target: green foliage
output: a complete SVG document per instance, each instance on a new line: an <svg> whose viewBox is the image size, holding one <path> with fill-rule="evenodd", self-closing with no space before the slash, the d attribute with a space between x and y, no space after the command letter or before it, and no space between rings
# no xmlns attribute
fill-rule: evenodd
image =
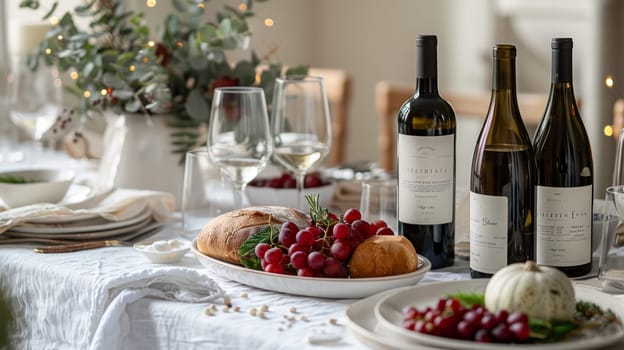
<svg viewBox="0 0 624 350"><path fill-rule="evenodd" d="M35 181L28 180L24 178L16 176L10 175L0 175L0 183L1 183L22 184L34 182Z"/></svg>
<svg viewBox="0 0 624 350"><path fill-rule="evenodd" d="M259 258L255 254L255 246L260 243L274 244L277 238L273 233L274 230L280 230L277 226L268 225L260 231L250 236L243 242L239 248L239 256L242 264L249 269L262 270Z"/></svg>
<svg viewBox="0 0 624 350"><path fill-rule="evenodd" d="M51 28L28 62L31 69L36 69L41 62L56 66L61 72L76 72L78 77L65 89L80 98L78 109L83 112L111 110L117 113L125 112L154 114L173 113L182 124L173 123L174 128L182 125L183 133L172 135L175 152L183 153L200 142L197 128L208 121L214 88L222 86L259 86L265 89L267 101L271 101L274 80L282 70L281 64L268 62L269 58L262 60L252 51L249 59L233 63L227 62L226 52L248 51L251 35L247 21L253 14L254 0L244 0L244 11L227 5L215 14L215 20L206 21L205 10L207 0L171 0L176 12L167 15L159 36L151 34L142 13L125 10L123 0L86 0L83 4L60 16L58 24ZM44 19L52 16L56 11L58 0L51 4L38 0L22 0L19 7L33 9L48 6ZM89 17L89 28L80 28L74 24L74 16ZM307 67L295 67L286 73L307 73ZM256 82L256 72L260 70L260 80Z"/></svg>

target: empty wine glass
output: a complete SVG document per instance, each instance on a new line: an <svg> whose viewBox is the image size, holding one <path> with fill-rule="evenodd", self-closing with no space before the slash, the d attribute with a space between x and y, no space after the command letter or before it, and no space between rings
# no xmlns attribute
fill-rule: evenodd
<svg viewBox="0 0 624 350"><path fill-rule="evenodd" d="M41 150L42 135L52 126L56 119L58 110L62 103L62 95L61 82L57 70L41 63L36 70L31 70L21 58L17 58L8 81L8 88L10 108L10 118L13 124L25 132L34 142L35 151Z"/></svg>
<svg viewBox="0 0 624 350"><path fill-rule="evenodd" d="M208 134L207 146L210 159L226 175L232 180L234 188L235 208L240 208L242 203L242 195L247 184L253 179L266 167L272 152L272 146L264 92L261 88L251 87L229 87L215 89L213 99Z"/></svg>
<svg viewBox="0 0 624 350"><path fill-rule="evenodd" d="M330 112L323 78L318 77L289 76L276 79L273 101L272 128L274 149L274 156L281 164L294 173L297 182L298 196L298 208L301 209L302 199L302 192L304 184L305 174L328 153L331 145Z"/></svg>

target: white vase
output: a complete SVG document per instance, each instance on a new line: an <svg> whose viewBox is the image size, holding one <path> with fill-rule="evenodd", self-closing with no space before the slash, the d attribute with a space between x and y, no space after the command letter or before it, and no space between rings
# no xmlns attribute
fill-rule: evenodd
<svg viewBox="0 0 624 350"><path fill-rule="evenodd" d="M100 168L99 179L104 181L103 187L118 187L155 190L168 192L174 194L179 200L182 186L183 167L179 162L180 156L172 153L172 146L170 137L171 129L166 123L172 116L168 115L147 116L142 114L127 113L122 115L107 115L107 126L103 141L103 154Z"/></svg>

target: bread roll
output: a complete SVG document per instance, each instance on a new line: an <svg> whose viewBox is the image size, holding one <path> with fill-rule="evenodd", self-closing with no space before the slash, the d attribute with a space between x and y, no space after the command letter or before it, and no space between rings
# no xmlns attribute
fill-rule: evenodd
<svg viewBox="0 0 624 350"><path fill-rule="evenodd" d="M259 206L245 208L225 213L213 219L204 226L200 232L197 241L197 247L200 252L214 258L231 263L240 265L240 260L238 252L240 246L249 236L258 232L268 225L270 215L272 224L281 224L286 221L292 221L300 227L305 227L307 224L307 216L302 212L291 208L275 206Z"/></svg>
<svg viewBox="0 0 624 350"><path fill-rule="evenodd" d="M409 240L401 236L380 235L371 237L366 240L356 248L351 258L349 268L351 276L355 278L362 277L376 277L403 274L415 271L418 267L418 258L415 249Z"/></svg>

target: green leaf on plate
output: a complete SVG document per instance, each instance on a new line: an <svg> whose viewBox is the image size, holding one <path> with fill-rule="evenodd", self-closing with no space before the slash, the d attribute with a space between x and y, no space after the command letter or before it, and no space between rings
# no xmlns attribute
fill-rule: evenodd
<svg viewBox="0 0 624 350"><path fill-rule="evenodd" d="M255 254L255 249L256 245L260 243L264 243L271 244L272 240L272 226L268 225L257 233L252 235L243 242L239 248L239 255L241 262L245 267L256 270L262 270L259 258ZM273 230L279 230L278 226L274 226Z"/></svg>

